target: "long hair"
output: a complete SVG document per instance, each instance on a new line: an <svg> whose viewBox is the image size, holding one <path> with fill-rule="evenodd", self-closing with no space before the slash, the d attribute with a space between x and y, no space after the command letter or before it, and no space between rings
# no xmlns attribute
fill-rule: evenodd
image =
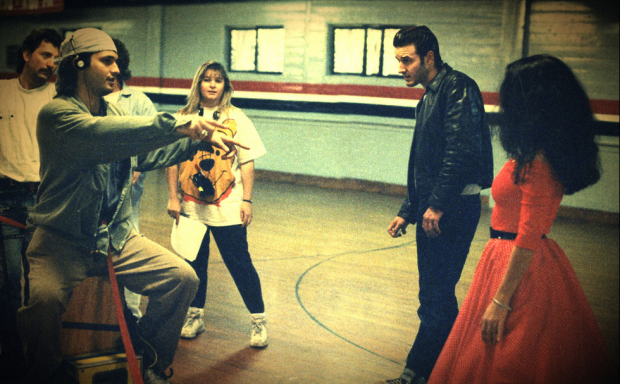
<svg viewBox="0 0 620 384"><path fill-rule="evenodd" d="M600 169L598 151L598 146L595 141L594 119L588 97L581 84L569 67L562 61L550 55L536 55L515 61L507 66L504 80L501 85L499 94L501 109L499 136L502 146L517 163L514 175L515 184L522 181L530 165L538 153L542 152L559 180L563 185L565 194L570 195L595 183L600 179Z"/></svg>
<svg viewBox="0 0 620 384"><path fill-rule="evenodd" d="M129 68L130 60L130 56L128 51L124 43L120 39L112 38L113 41L116 47L118 57L116 63L119 69L119 73L117 76L117 80L124 82L129 81L132 76L131 70Z"/></svg>
<svg viewBox="0 0 620 384"><path fill-rule="evenodd" d="M78 69L74 66L74 61L77 55L72 55L63 59L58 66L56 85L56 91L57 93L55 97L62 96L74 96L77 89L78 77ZM80 58L86 62L90 63L91 57L94 53L80 53Z"/></svg>
<svg viewBox="0 0 620 384"><path fill-rule="evenodd" d="M52 44L54 47L59 48L62 42L62 38L58 32L53 29L41 29L37 30L34 30L25 38L17 52L16 72L20 75L23 70L25 65L25 61L23 57L23 52L28 52L32 54L36 49L38 49L42 42L46 41Z"/></svg>
<svg viewBox="0 0 620 384"><path fill-rule="evenodd" d="M188 97L186 106L179 110L178 113L184 115L196 113L199 109L201 104L202 98L200 91L200 87L201 83L204 78L207 71L210 70L218 71L224 80L224 89L217 110L220 115L227 114L232 106L231 102L232 96L234 90L226 71L223 65L215 61L208 61L200 66L195 75L193 81Z"/></svg>

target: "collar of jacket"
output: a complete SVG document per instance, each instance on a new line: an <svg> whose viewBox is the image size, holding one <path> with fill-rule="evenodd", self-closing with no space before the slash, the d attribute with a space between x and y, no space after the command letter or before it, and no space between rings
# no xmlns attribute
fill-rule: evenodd
<svg viewBox="0 0 620 384"><path fill-rule="evenodd" d="M125 97L130 97L132 93L129 86L125 83L123 81L123 85L120 91L120 95L118 96Z"/></svg>
<svg viewBox="0 0 620 384"><path fill-rule="evenodd" d="M448 73L452 71L452 68L446 63L444 63L440 68L438 74L431 80L427 86L427 89L431 89L434 92L436 92L440 85L443 79Z"/></svg>

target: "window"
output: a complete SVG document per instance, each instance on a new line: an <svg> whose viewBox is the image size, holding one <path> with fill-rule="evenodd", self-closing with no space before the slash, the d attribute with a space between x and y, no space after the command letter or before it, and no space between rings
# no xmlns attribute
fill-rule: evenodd
<svg viewBox="0 0 620 384"><path fill-rule="evenodd" d="M283 73L284 65L284 28L280 27L255 27L257 28L234 29L230 29L229 39L230 37L230 70L240 72Z"/></svg>
<svg viewBox="0 0 620 384"><path fill-rule="evenodd" d="M333 49L332 74L349 74L369 76L389 76L398 75L398 63L394 56L393 41L394 35L401 29L393 27L333 27Z"/></svg>

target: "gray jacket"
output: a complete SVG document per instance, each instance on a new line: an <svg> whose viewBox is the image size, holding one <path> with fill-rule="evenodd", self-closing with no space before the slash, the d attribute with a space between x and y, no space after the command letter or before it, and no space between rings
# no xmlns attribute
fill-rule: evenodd
<svg viewBox="0 0 620 384"><path fill-rule="evenodd" d="M190 119L185 116L174 116L168 113L160 113L154 116L142 117L126 117L124 111L114 104L103 101L106 111L106 117L93 117L83 102L77 98L60 96L44 106L39 113L37 124L37 139L39 143L41 165L40 170L41 182L38 193L39 202L30 214L29 222L30 226L43 226L73 241L87 251L97 250L105 254L109 245L118 250L122 249L131 229L129 218L131 211L131 191L133 170L146 171L169 166L191 159L201 146L201 141L193 141L176 132L176 128L187 123ZM126 174L120 199L111 221L105 225L100 222L100 215L111 162L127 160Z"/></svg>

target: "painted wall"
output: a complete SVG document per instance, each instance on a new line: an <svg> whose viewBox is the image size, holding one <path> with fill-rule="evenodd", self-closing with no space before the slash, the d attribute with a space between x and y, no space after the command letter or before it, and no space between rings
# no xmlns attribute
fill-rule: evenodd
<svg viewBox="0 0 620 384"><path fill-rule="evenodd" d="M402 79L333 75L329 73L329 53L328 32L331 25L387 24L392 25L426 24L437 34L444 60L456 69L466 73L476 80L484 93L488 111L492 110L496 93L506 64L521 57L524 47L528 53L550 52L566 60L584 83L590 95L602 107L597 112L599 118L618 124L618 19L607 17L596 8L577 1L535 1L528 11L523 0L345 1L267 1L136 7L103 7L68 10L55 15L0 18L0 73L13 71L6 66L6 45L18 45L32 28L51 27L58 30L97 27L124 41L131 54L131 68L137 85L150 95L159 95L159 110L176 111L180 106L171 103L166 96L186 94L197 66L210 59L227 62L226 29L230 27L283 26L285 30L285 69L282 75L231 73L237 85L237 100L246 99L298 103L309 98L316 104L344 105L338 113L313 110L272 110L268 108L250 108L245 111L254 122L269 152L256 162L259 169L333 178L351 178L404 185L406 181L406 167L414 124L412 108L399 115L385 117L351 113L346 107L374 106L386 104L399 107L414 107L421 92L395 95L406 90ZM601 154L604 176L601 182L588 190L564 200L564 205L613 212L619 212L618 175L618 140L616 127L614 136L601 136ZM506 158L496 142L495 152L497 172ZM524 34L525 20L529 33Z"/></svg>

